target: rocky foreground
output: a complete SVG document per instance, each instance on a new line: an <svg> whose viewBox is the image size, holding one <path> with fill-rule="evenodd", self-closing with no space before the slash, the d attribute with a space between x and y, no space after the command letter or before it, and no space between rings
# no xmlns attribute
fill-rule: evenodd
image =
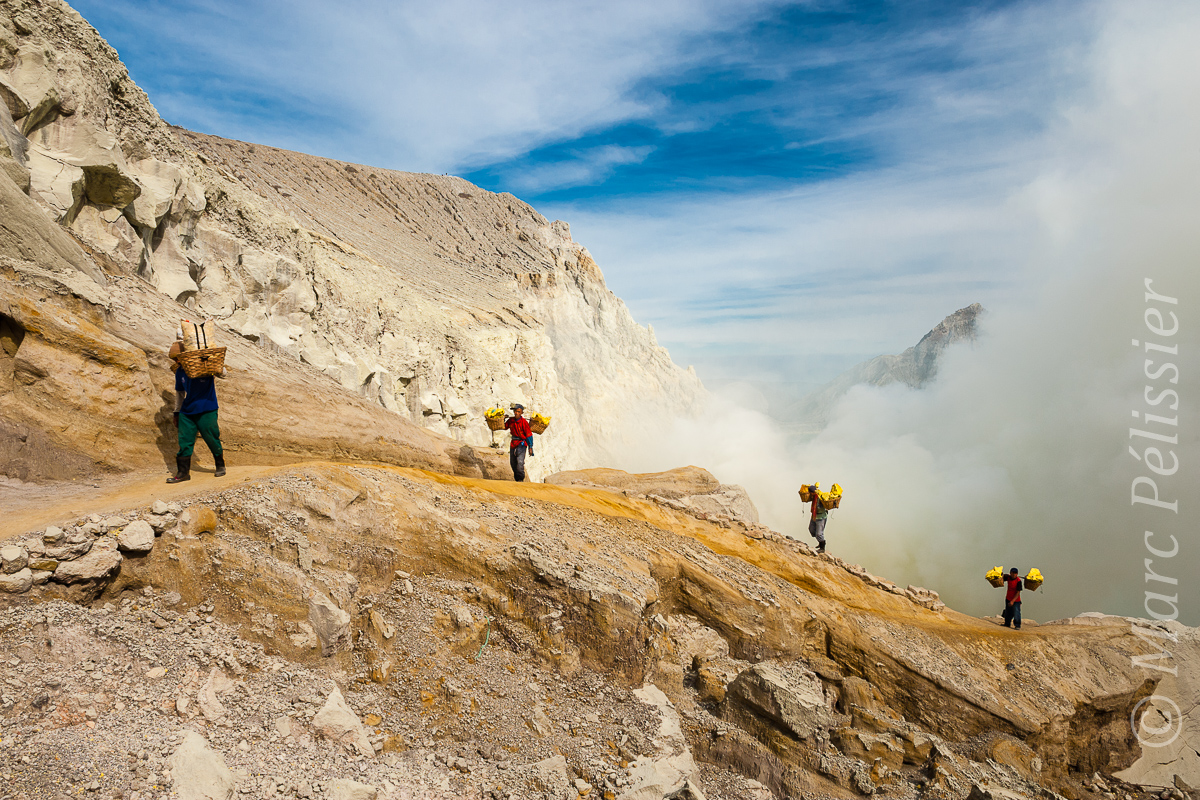
<svg viewBox="0 0 1200 800"><path fill-rule="evenodd" d="M648 477L601 471L561 476L562 485L513 484L388 467L306 464L185 499L70 520L9 540L1 550L4 596L0 620L0 768L10 797L233 798L727 798L891 796L901 798L1183 796L1187 782L1138 789L1111 776L1140 760L1127 715L1162 674L1132 666L1130 655L1149 651L1131 629L1147 622L1091 616L1015 632L947 610L930 590L900 587L765 529L746 517L733 492L694 468ZM1166 625L1181 646L1196 649L1195 631Z"/></svg>

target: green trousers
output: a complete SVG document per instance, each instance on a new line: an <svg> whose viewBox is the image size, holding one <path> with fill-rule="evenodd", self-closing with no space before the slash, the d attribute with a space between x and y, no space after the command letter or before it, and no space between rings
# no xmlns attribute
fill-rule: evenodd
<svg viewBox="0 0 1200 800"><path fill-rule="evenodd" d="M179 417L178 432L179 448L178 457L189 457L193 455L197 433L202 437L214 456L219 456L222 452L218 422L218 411L214 410L202 414L192 415L180 413Z"/></svg>

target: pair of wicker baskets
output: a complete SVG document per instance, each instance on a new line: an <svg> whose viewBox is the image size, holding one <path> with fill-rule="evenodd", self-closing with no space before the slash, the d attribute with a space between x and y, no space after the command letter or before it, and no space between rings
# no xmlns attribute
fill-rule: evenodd
<svg viewBox="0 0 1200 800"><path fill-rule="evenodd" d="M485 414L485 422L491 431L498 431L504 429L505 418L502 410L498 413L492 413L499 409L492 409ZM530 429L535 434L543 434L548 427L550 419L539 414L535 414L529 419Z"/></svg>

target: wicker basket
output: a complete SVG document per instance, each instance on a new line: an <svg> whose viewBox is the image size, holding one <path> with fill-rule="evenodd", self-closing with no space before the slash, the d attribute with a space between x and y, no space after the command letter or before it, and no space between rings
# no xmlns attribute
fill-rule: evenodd
<svg viewBox="0 0 1200 800"><path fill-rule="evenodd" d="M530 419L530 428L533 434L543 434L548 427L549 423L547 422L535 419Z"/></svg>
<svg viewBox="0 0 1200 800"><path fill-rule="evenodd" d="M219 347L206 349L185 351L179 354L177 360L189 378L196 378L208 375L218 375L224 371L225 347Z"/></svg>
<svg viewBox="0 0 1200 800"><path fill-rule="evenodd" d="M1032 578L1027 577L1022 580L1024 588L1030 591L1036 591L1041 586L1045 579Z"/></svg>
<svg viewBox="0 0 1200 800"><path fill-rule="evenodd" d="M485 417L485 421L491 431L498 431L504 429L504 419L501 415L496 417Z"/></svg>

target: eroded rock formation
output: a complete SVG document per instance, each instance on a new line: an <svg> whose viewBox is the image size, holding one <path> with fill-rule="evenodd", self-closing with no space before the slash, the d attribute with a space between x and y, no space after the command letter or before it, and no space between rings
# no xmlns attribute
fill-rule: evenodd
<svg viewBox="0 0 1200 800"><path fill-rule="evenodd" d="M552 223L512 195L490 193L459 179L370 168L172 129L162 121L113 51L77 13L57 0L6 3L0 13L0 95L4 102L0 158L11 184L1 189L5 210L22 228L11 232L23 241L46 240L65 260L104 287L108 276L134 276L184 307L153 321L169 336L179 315L213 317L224 330L273 354L309 365L338 385L405 419L467 445L485 446L492 438L481 418L488 405L519 401L555 419L531 465L535 477L604 459L629 416L686 413L704 392L694 373L679 369L605 285L599 268L561 220ZM26 230L23 191L85 247L86 254L52 229Z"/></svg>

